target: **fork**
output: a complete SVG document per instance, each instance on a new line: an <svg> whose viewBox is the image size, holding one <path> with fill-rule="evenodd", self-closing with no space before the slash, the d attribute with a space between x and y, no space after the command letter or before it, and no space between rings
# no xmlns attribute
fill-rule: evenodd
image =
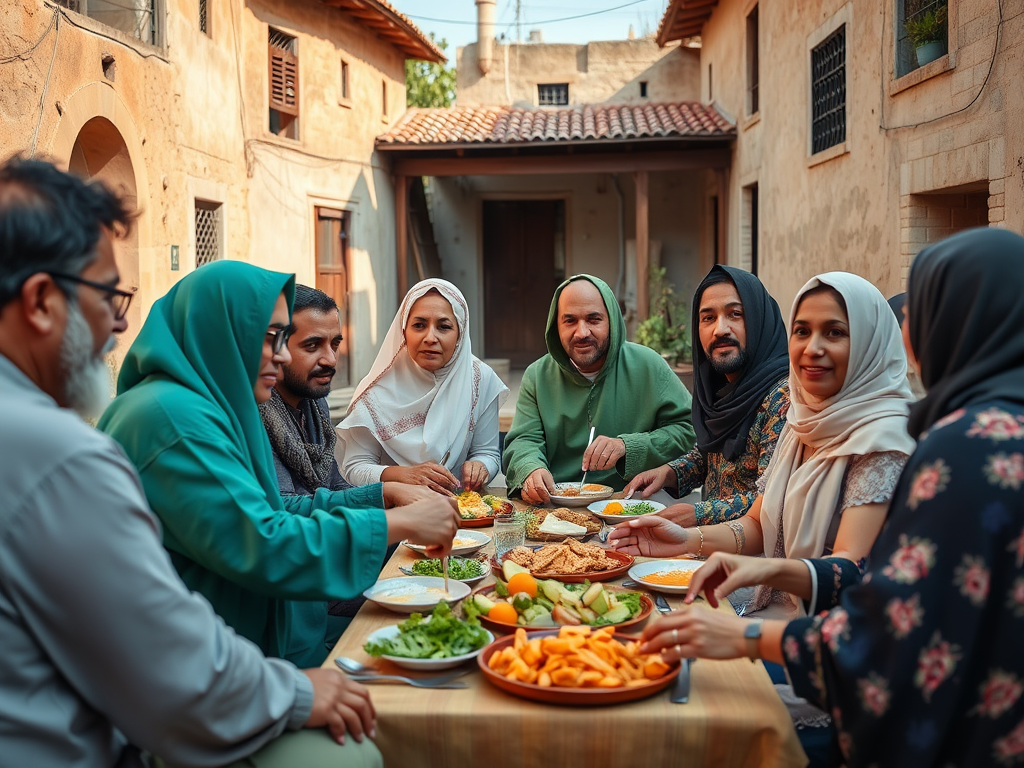
<svg viewBox="0 0 1024 768"><path fill-rule="evenodd" d="M465 670L455 673L429 678L422 678L416 679L403 676L376 674L348 674L349 678L359 683L390 682L396 682L422 688L436 688L457 689L466 688L467 684L462 681L455 682L455 679L465 674ZM338 666L345 670L339 662Z"/></svg>

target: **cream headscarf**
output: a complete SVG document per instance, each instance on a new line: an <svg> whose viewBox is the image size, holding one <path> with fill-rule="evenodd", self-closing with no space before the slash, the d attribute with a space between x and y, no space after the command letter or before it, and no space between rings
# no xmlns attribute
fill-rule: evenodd
<svg viewBox="0 0 1024 768"><path fill-rule="evenodd" d="M455 285L442 279L427 279L413 286L404 299L369 373L358 385L346 417L335 429L343 441L346 431L361 427L369 430L397 466L409 466L430 461L439 463L448 452L447 468L452 471L465 462L479 416L498 398L507 395L508 389L490 368L472 355L468 324L468 310L465 298ZM451 360L436 372L426 371L411 359L405 341L404 332L413 304L432 289L437 291L450 303L458 326L459 338Z"/></svg>
<svg viewBox="0 0 1024 768"><path fill-rule="evenodd" d="M895 450L910 455L916 445L907 432L908 409L913 399L906 379L907 360L898 323L882 294L867 280L846 272L830 272L810 279L798 293L790 313L790 330L802 297L815 286L826 285L838 291L845 301L850 329L850 355L845 380L838 394L821 402L803 390L791 363L790 372L791 401L786 424L771 460L761 511L765 556L774 556L781 514L786 557L793 558L817 558L823 554L832 518L840 501L844 478L851 457ZM801 459L804 444L817 451L805 461Z"/></svg>

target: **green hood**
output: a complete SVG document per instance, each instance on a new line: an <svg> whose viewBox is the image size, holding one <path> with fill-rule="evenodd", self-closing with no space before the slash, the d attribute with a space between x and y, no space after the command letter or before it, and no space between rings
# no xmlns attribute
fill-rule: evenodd
<svg viewBox="0 0 1024 768"><path fill-rule="evenodd" d="M580 373L566 352L559 337L557 320L559 298L566 287L576 281L585 280L596 286L602 296L609 319L610 331L609 346L604 364L598 374L597 381L605 378L614 367L626 336L626 326L617 301L611 288L601 279L590 275L580 274L569 278L556 288L550 307L545 336L546 345L549 353L563 371L578 383L589 386L590 382Z"/></svg>
<svg viewBox="0 0 1024 768"><path fill-rule="evenodd" d="M118 381L119 397L152 376L169 379L216 405L229 421L239 451L265 491L270 504L281 505L271 449L252 390L258 374L264 339L277 298L284 291L290 312L294 297L294 276L268 271L243 262L225 260L206 265L183 278L155 303L143 327L124 360ZM101 430L118 413L117 400L100 421Z"/></svg>

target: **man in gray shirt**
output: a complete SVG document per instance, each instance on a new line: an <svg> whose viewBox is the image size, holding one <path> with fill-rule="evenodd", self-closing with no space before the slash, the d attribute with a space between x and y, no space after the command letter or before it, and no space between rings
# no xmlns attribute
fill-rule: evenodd
<svg viewBox="0 0 1024 768"><path fill-rule="evenodd" d="M151 764L219 766L244 759L249 766L376 766L382 763L373 742L374 714L366 689L331 669L300 670L281 660L264 658L257 647L225 626L205 599L186 590L161 544L159 522L148 507L135 469L111 439L87 425L69 409L94 416L109 399L109 370L104 359L123 330L131 294L120 289L112 239L130 228L133 216L110 190L63 173L46 162L14 159L0 166L0 496L0 766L124 767Z"/></svg>

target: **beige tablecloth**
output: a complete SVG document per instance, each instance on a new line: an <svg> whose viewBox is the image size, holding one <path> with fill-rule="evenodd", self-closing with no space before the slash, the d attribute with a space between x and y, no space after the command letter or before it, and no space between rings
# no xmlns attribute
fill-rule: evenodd
<svg viewBox="0 0 1024 768"><path fill-rule="evenodd" d="M477 670L464 678L470 685L466 690L422 690L407 686L373 685L371 690L378 717L378 745L389 768L603 768L651 766L803 766L807 764L790 719L762 664L743 659L728 661L701 660L692 665L692 686L689 704L671 704L668 690L640 702L605 707L570 707L539 704L509 695L489 684ZM393 673L407 674L387 662L370 658L361 649L368 635L380 627L398 623L403 617L367 602L355 618L324 665L333 666L334 656L344 655ZM401 575L397 567L414 562L419 556L401 546L381 573L381 579ZM674 608L680 601L669 596Z"/></svg>

